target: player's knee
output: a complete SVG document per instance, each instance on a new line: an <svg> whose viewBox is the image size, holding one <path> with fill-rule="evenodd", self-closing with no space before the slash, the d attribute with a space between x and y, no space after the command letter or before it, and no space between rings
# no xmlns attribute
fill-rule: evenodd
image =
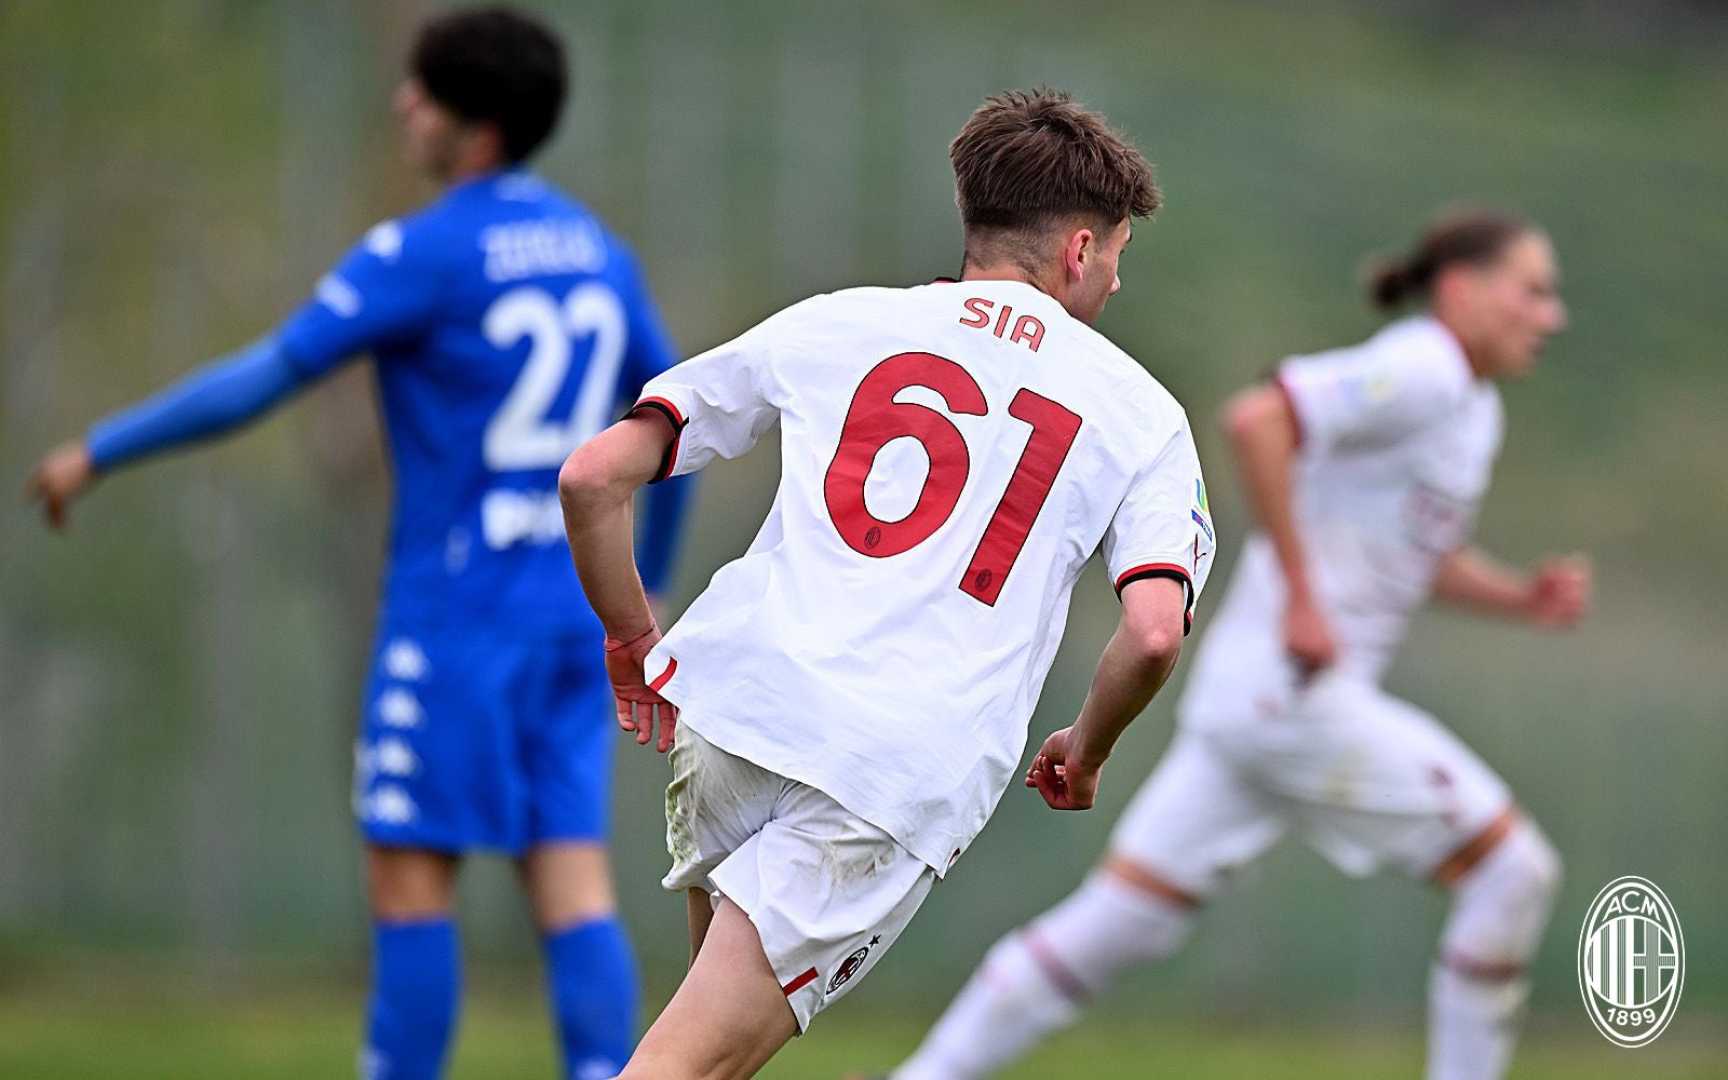
<svg viewBox="0 0 1728 1080"><path fill-rule="evenodd" d="M1563 872L1561 858L1551 843L1533 823L1524 820L1507 838L1506 867L1505 873L1514 880L1516 894L1523 903L1546 910L1557 894L1562 881Z"/></svg>
<svg viewBox="0 0 1728 1080"><path fill-rule="evenodd" d="M372 913L376 918L396 921L447 916L454 906L455 882L458 864L457 859L444 854L421 850L370 848L367 859L368 894Z"/></svg>
<svg viewBox="0 0 1728 1080"><path fill-rule="evenodd" d="M529 898L537 928L546 934L557 934L612 916L616 909L615 892L605 849L596 843L560 841L537 846L518 862L521 879Z"/></svg>
<svg viewBox="0 0 1728 1080"><path fill-rule="evenodd" d="M1191 935L1193 927L1193 904L1164 893L1154 893L1112 874L1095 873L1087 884L1107 900L1109 910L1120 926L1127 952L1134 961L1147 962L1165 959L1177 952Z"/></svg>
<svg viewBox="0 0 1728 1080"><path fill-rule="evenodd" d="M1506 965L1521 966L1538 946L1561 881L1561 859L1553 847L1535 826L1523 821L1457 885L1453 914L1444 937L1442 950L1448 960L1465 971L1492 971Z"/></svg>
<svg viewBox="0 0 1728 1080"><path fill-rule="evenodd" d="M1535 874L1544 892L1551 897L1557 895L1564 879L1564 863L1561 856L1544 834L1532 824L1528 824L1528 830L1535 840L1539 853Z"/></svg>
<svg viewBox="0 0 1728 1080"><path fill-rule="evenodd" d="M406 922L451 917L454 905L449 898L414 890L394 891L386 889L373 892L370 901L371 913L374 919L386 922Z"/></svg>
<svg viewBox="0 0 1728 1080"><path fill-rule="evenodd" d="M1076 892L1028 927L1029 940L1050 950L1054 964L1063 965L1076 980L1095 993L1109 977L1126 966L1162 960L1177 952L1192 931L1192 911L1164 896L1139 888L1106 871L1091 875Z"/></svg>

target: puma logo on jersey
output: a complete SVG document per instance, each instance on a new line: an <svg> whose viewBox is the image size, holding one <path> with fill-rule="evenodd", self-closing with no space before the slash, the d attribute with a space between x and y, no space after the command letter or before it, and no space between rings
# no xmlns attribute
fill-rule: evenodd
<svg viewBox="0 0 1728 1080"><path fill-rule="evenodd" d="M1039 350L1044 333L1044 325L1033 315L1022 315L1012 322L1012 333L1007 332L1014 312L1012 306L1004 304L994 318L993 336L1001 338L1008 333L1007 340L1015 344L1025 343L1034 353ZM960 324L971 328L984 329L992 326L991 310L996 303L988 299L973 297L965 300L963 305L970 314L959 319Z"/></svg>

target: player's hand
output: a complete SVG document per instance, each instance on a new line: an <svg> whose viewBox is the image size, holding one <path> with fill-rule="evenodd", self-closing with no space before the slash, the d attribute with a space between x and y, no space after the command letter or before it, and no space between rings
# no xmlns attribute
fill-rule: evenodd
<svg viewBox="0 0 1728 1080"><path fill-rule="evenodd" d="M644 670L645 658L662 636L658 628L652 625L647 631L632 639L621 641L608 637L605 643L605 664L614 693L619 726L625 733L635 733L637 745L647 745L655 736L655 720L658 713L659 724L657 750L665 754L673 744L678 709L648 686Z"/></svg>
<svg viewBox="0 0 1728 1080"><path fill-rule="evenodd" d="M1337 646L1327 619L1313 602L1292 600L1287 606L1284 617L1284 638L1287 651L1297 665L1302 678L1306 680L1335 663L1337 658Z"/></svg>
<svg viewBox="0 0 1728 1080"><path fill-rule="evenodd" d="M1586 555L1573 554L1548 559L1539 565L1532 577L1525 609L1527 617L1538 626L1557 629L1570 628L1580 621L1589 608L1593 591L1593 566Z"/></svg>
<svg viewBox="0 0 1728 1080"><path fill-rule="evenodd" d="M67 523L70 504L95 480L95 470L87 447L81 438L61 444L47 454L34 468L26 484L26 498L30 501L41 500L47 523L56 530L63 529Z"/></svg>
<svg viewBox="0 0 1728 1080"><path fill-rule="evenodd" d="M1058 810L1088 810L1094 805L1098 788L1101 766L1089 766L1069 760L1069 744L1073 730L1072 726L1051 733L1034 759L1025 781L1025 786L1036 789L1050 808Z"/></svg>

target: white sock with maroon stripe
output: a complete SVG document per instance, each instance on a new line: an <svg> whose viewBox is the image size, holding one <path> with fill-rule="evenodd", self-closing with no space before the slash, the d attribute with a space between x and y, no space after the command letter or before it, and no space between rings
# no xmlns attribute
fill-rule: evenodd
<svg viewBox="0 0 1728 1080"><path fill-rule="evenodd" d="M1078 1005L1050 986L1019 929L998 941L915 1054L890 1075L893 1080L977 1080L1016 1059L1046 1035L1073 1022L1079 1015Z"/></svg>
<svg viewBox="0 0 1728 1080"><path fill-rule="evenodd" d="M1524 978L1485 980L1465 975L1441 963L1434 964L1429 983L1429 1044L1427 1080L1496 1080L1504 1075L1512 1056L1529 984Z"/></svg>
<svg viewBox="0 0 1728 1080"><path fill-rule="evenodd" d="M1442 935L1440 951L1431 979L1427 1080L1494 1080L1504 1075L1512 1056L1529 987L1524 971L1539 943L1560 881L1560 859L1535 825L1522 820L1456 884L1452 911Z"/></svg>
<svg viewBox="0 0 1728 1080"><path fill-rule="evenodd" d="M978 1080L1015 1061L1050 1034L1074 1021L1087 1000L1103 990L1118 971L1132 964L1167 957L1184 941L1192 920L1189 912L1099 872L1061 903L1028 926L1001 938L914 1055L890 1076L895 1080Z"/></svg>

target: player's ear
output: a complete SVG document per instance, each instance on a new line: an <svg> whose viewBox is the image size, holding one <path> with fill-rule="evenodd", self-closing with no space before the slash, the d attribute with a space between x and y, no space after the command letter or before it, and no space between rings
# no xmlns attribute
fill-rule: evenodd
<svg viewBox="0 0 1728 1080"><path fill-rule="evenodd" d="M1067 234L1063 247L1063 262L1066 273L1070 280L1079 280L1083 275L1086 262L1095 256L1096 236L1089 227L1081 227Z"/></svg>
<svg viewBox="0 0 1728 1080"><path fill-rule="evenodd" d="M1477 286L1477 273L1474 267L1461 264L1453 264L1441 268L1436 274L1430 287L1430 305L1441 310L1456 310L1459 305L1468 303L1470 294Z"/></svg>

